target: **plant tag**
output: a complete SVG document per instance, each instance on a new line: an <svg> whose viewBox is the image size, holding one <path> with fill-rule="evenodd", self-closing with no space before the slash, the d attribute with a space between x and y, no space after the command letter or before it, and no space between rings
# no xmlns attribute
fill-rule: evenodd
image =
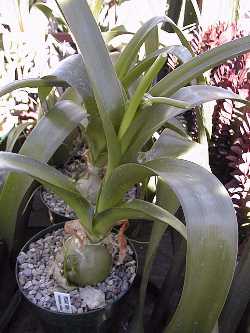
<svg viewBox="0 0 250 333"><path fill-rule="evenodd" d="M68 313L72 313L71 301L70 300L70 295L66 293L56 292L54 292L55 301L56 301L57 310L60 312Z"/></svg>

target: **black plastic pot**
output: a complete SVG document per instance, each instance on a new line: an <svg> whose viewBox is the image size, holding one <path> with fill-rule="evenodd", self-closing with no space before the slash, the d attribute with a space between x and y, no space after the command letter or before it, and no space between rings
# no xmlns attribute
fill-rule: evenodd
<svg viewBox="0 0 250 333"><path fill-rule="evenodd" d="M16 277L18 286L25 300L28 304L36 317L41 321L46 333L53 333L57 332L64 333L117 333L117 320L119 317L121 306L124 304L133 284L131 285L129 290L122 295L114 302L102 308L81 314L71 314L55 312L41 307L31 302L23 292L18 279L18 263L16 263ZM28 241L24 246L21 251L26 252L30 244L46 235L46 234L63 227L65 223L58 223L47 228L37 234ZM136 260L138 266L138 261L136 252L134 246L130 242L130 246L133 248ZM136 272L138 268L136 266Z"/></svg>

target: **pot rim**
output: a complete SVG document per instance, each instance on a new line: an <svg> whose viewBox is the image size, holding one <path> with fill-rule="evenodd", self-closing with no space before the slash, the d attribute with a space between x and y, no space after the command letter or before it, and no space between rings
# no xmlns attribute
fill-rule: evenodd
<svg viewBox="0 0 250 333"><path fill-rule="evenodd" d="M31 305L35 306L44 311L47 311L53 314L70 317L70 316L74 316L75 318L80 317L84 315L90 315L106 309L107 308L114 305L119 302L119 300L128 293L132 286L133 286L135 279L132 282L129 286L129 288L113 301L114 302L109 303L102 307L79 314L80 313L67 313L54 311L41 306L34 303L27 297L22 288L19 281L18 274L19 270L18 269L18 260L16 260L15 269L15 275L18 287L22 295L28 303L33 304ZM26 242L24 246L20 250L18 255L22 252L26 253L27 247L33 242L41 238L51 231L60 229L64 226L65 222L59 222L61 223L54 224L42 230L35 235ZM138 256L135 247L130 240L127 240L130 246L133 250L136 263L135 278L136 276L138 272Z"/></svg>

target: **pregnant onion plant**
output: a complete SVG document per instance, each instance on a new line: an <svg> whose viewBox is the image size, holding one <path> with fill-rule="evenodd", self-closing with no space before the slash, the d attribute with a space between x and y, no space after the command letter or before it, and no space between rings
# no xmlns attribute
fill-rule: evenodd
<svg viewBox="0 0 250 333"><path fill-rule="evenodd" d="M231 200L223 186L209 171L204 128L202 124L202 112L198 114L200 134L200 143L192 142L174 120L177 115L208 101L227 98L246 103L241 97L224 89L199 84L202 73L225 61L250 50L250 36L238 39L195 57L182 31L168 17L155 17L144 24L134 35L113 64L98 27L85 0L57 0L58 5L78 46L79 54L68 57L48 76L30 80L16 81L0 89L1 96L20 87L38 87L41 101L50 105L17 154L0 152L0 172L10 172L2 191L0 201L1 233L11 244L15 244L14 232L17 215L21 202L33 178L65 200L75 211L86 236L85 246L79 246L79 241L70 242L65 253L65 273L68 280L79 285L95 283L104 279L110 271L111 263L110 255L103 244L114 226L127 219L153 220L154 224L145 265L134 332L143 332L142 314L147 283L152 262L161 237L169 225L182 235L187 243L185 280L179 305L164 332L196 332L211 333L224 304L233 276L237 252L237 223ZM93 177L75 180L67 177L47 163L66 137L85 120L85 139L88 146L88 170L101 169L103 173L95 200L89 200L88 191ZM124 200L124 194L136 184L146 185L153 176L157 181L154 203L142 199ZM158 43L157 25L168 22L174 29L183 45L163 46ZM182 65L155 84L157 76L164 64L168 54L174 55ZM48 103L50 89L60 86L66 89L55 104ZM174 214L180 204L185 216L185 223L176 218ZM81 254L76 258L85 257L84 261L68 260L68 252ZM143 43L147 52L143 58L138 56Z"/></svg>

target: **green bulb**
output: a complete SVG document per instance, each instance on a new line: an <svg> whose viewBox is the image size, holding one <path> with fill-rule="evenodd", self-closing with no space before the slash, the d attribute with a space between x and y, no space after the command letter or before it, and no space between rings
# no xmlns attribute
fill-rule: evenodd
<svg viewBox="0 0 250 333"><path fill-rule="evenodd" d="M106 277L110 274L112 267L112 257L105 246L102 244L89 244L82 246L79 245L79 241L74 236L65 243L64 270L65 276L69 283L80 286L90 285L94 285L106 279Z"/></svg>

